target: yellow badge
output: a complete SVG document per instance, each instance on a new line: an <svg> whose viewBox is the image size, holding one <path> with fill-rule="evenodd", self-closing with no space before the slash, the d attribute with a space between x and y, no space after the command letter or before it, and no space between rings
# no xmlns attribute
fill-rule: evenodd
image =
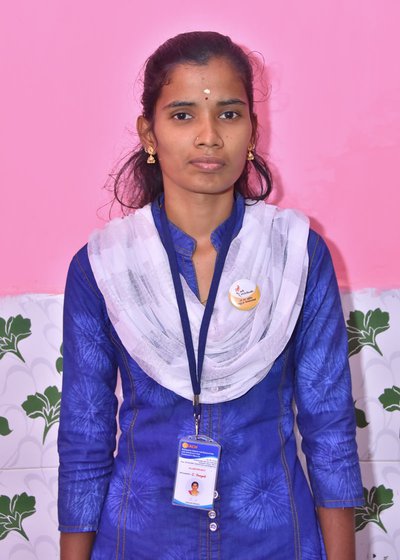
<svg viewBox="0 0 400 560"><path fill-rule="evenodd" d="M260 298L260 291L258 287L255 283L250 280L246 279L241 279L233 283L229 291L229 299L233 306L240 310L250 310L257 306L259 302Z"/></svg>

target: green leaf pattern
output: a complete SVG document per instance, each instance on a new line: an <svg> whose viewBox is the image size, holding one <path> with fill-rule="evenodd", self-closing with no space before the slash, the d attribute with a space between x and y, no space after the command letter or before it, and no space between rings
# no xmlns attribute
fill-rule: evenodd
<svg viewBox="0 0 400 560"><path fill-rule="evenodd" d="M387 531L381 519L381 513L394 505L393 498L393 490L386 488L383 484L377 487L373 486L369 491L364 487L364 494L365 506L355 508L355 517L356 531L360 531L365 528L366 525L371 522L376 524L386 533Z"/></svg>
<svg viewBox="0 0 400 560"><path fill-rule="evenodd" d="M370 346L381 355L383 355L376 341L377 335L389 329L389 313L378 309L368 311L365 315L362 311L356 310L351 312L347 321L347 328L349 348L349 357L354 355L361 351L364 346Z"/></svg>
<svg viewBox="0 0 400 560"><path fill-rule="evenodd" d="M396 386L391 387L393 388L386 388L383 393L379 396L379 400L383 406L385 410L390 411L388 412L400 411L400 388Z"/></svg>
<svg viewBox="0 0 400 560"><path fill-rule="evenodd" d="M7 418L0 416L0 434L1 436L5 436L9 435L12 431L9 426L9 424Z"/></svg>
<svg viewBox="0 0 400 560"><path fill-rule="evenodd" d="M61 393L56 386L51 386L46 388L43 394L37 392L33 395L29 395L26 400L22 403L22 407L25 411L28 417L35 419L41 417L44 419L45 423L43 438L43 444L51 427L59 421Z"/></svg>
<svg viewBox="0 0 400 560"><path fill-rule="evenodd" d="M8 534L12 531L16 531L27 540L29 539L22 526L23 520L36 512L35 505L36 501L34 496L28 496L25 492L19 495L15 495L11 500L8 496L2 495L0 497L0 540L5 539Z"/></svg>
<svg viewBox="0 0 400 560"><path fill-rule="evenodd" d="M366 419L366 416L364 410L360 409L355 406L355 408L356 424L358 428L364 428L369 425L369 423ZM354 402L354 405L356 405L356 402Z"/></svg>
<svg viewBox="0 0 400 560"><path fill-rule="evenodd" d="M60 356L56 361L56 366L57 372L61 374L63 371L63 344L61 344L60 349Z"/></svg>
<svg viewBox="0 0 400 560"><path fill-rule="evenodd" d="M19 350L18 345L20 341L30 336L31 334L31 323L30 319L24 318L20 315L9 317L7 321L4 318L0 317L0 360L7 352L16 355L21 361L26 362Z"/></svg>

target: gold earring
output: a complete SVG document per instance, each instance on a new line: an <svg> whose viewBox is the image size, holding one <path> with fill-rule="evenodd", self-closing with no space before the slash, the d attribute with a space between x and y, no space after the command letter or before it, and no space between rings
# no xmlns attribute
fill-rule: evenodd
<svg viewBox="0 0 400 560"><path fill-rule="evenodd" d="M248 148L247 159L249 161L253 161L255 158L253 151L255 147L253 144L250 144Z"/></svg>
<svg viewBox="0 0 400 560"><path fill-rule="evenodd" d="M153 147L151 146L147 147L149 148L145 148L146 153L148 153L147 164L155 164L156 162L156 160L154 156L155 155L155 151Z"/></svg>

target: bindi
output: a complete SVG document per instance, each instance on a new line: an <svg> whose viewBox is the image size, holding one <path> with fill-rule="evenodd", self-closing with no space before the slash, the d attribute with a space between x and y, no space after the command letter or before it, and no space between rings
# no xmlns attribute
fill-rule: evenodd
<svg viewBox="0 0 400 560"><path fill-rule="evenodd" d="M211 91L209 88L205 88L203 91L204 94L209 95L210 95ZM206 97L205 100L208 100L208 97Z"/></svg>

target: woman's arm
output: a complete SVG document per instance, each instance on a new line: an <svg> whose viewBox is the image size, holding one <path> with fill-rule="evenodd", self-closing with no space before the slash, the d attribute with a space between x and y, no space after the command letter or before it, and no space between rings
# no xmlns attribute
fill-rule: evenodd
<svg viewBox="0 0 400 560"><path fill-rule="evenodd" d="M354 406L351 392L351 381L347 354L348 350L347 336L337 284L329 252L324 242L314 232L310 232L310 268L302 315L296 336L295 375L295 395L298 412L297 421L302 437L302 448L306 456L309 477L329 560L354 560L354 517L353 508L364 503L355 437L356 430Z"/></svg>
<svg viewBox="0 0 400 560"><path fill-rule="evenodd" d="M354 508L327 508L321 507L317 509L328 560L355 560L355 533Z"/></svg>
<svg viewBox="0 0 400 560"><path fill-rule="evenodd" d="M86 247L74 257L69 270L64 300L64 333L63 337L64 365L58 445L60 459L58 505L59 529L63 534L61 541L61 558L68 560L88 559L100 518L113 467L113 454L116 444L116 422L117 400L115 394L117 375L117 361L114 346L110 336L111 327L102 296L98 289L89 264Z"/></svg>
<svg viewBox="0 0 400 560"><path fill-rule="evenodd" d="M90 555L95 536L95 532L88 532L86 533L61 533L60 542L61 555L59 560L90 560Z"/></svg>

